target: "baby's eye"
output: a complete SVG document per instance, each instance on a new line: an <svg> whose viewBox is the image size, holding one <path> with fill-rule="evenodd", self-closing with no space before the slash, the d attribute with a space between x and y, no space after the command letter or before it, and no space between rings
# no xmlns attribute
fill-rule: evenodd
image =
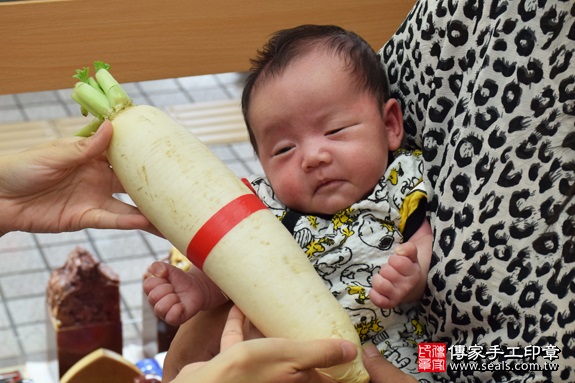
<svg viewBox="0 0 575 383"><path fill-rule="evenodd" d="M279 149L273 152L273 156L276 156L284 154L290 151L293 147L291 146L285 146L287 147L282 147Z"/></svg>
<svg viewBox="0 0 575 383"><path fill-rule="evenodd" d="M327 132L326 135L330 135L335 134L343 130L345 128L337 128L339 129L334 129Z"/></svg>

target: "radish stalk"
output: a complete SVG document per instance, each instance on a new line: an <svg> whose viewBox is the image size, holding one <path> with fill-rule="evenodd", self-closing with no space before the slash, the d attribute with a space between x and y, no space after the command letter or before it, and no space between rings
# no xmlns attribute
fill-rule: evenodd
<svg viewBox="0 0 575 383"><path fill-rule="evenodd" d="M79 80L74 86L74 90L71 96L73 100L80 104L82 115L92 114L96 119L75 134L81 136L88 136L94 133L105 119L112 120L115 114L132 105L132 100L108 71L109 65L97 60L94 65L96 71L95 78L89 76L89 68L78 69L73 77Z"/></svg>
<svg viewBox="0 0 575 383"><path fill-rule="evenodd" d="M100 90L93 87L88 83L79 82L75 85L74 96L72 98L79 102L87 111L96 116L109 117L112 110L107 97Z"/></svg>
<svg viewBox="0 0 575 383"><path fill-rule="evenodd" d="M102 89L108 99L110 104L115 111L119 111L132 103L132 101L120 85L112 76L108 71L109 65L99 61L94 64L96 72L95 76L100 89Z"/></svg>
<svg viewBox="0 0 575 383"><path fill-rule="evenodd" d="M80 135L90 135L100 120L109 119L114 126L113 135L107 153L111 165L126 191L142 212L169 241L212 279L227 296L237 304L256 327L266 336L298 339L341 338L354 342L358 349L358 356L353 362L320 370L341 383L365 383L370 379L363 366L359 337L349 317L318 275L305 254L287 230L254 194L207 147L164 112L154 107L143 105L135 106L103 65L99 64L96 79L98 88L89 84L87 70L77 77L82 85L75 86L73 98L79 102L85 110L94 111L96 119Z"/></svg>
<svg viewBox="0 0 575 383"><path fill-rule="evenodd" d="M90 123L80 130L74 135L82 137L87 137L93 134L101 125L104 121L103 119L95 118L90 122Z"/></svg>

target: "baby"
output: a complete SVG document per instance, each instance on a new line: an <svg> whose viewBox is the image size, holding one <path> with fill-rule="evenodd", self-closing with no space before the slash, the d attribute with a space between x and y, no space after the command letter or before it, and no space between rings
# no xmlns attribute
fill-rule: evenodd
<svg viewBox="0 0 575 383"><path fill-rule="evenodd" d="M419 152L409 152L399 149L403 138L402 112L396 100L389 98L385 73L376 54L366 42L355 34L335 26L305 25L275 33L255 59L243 93L242 107L251 142L264 170L265 177L251 177L246 181L253 190L290 231L334 295L348 312L363 342L372 341L393 364L413 375L417 374L416 343L424 340L424 331L417 321L418 301L425 287L431 252L431 229L426 219L426 194L422 182L423 165ZM217 306L224 301L216 286L194 266L187 274L164 263L156 262L149 269L144 288L157 315L172 324L179 325L200 311Z"/></svg>

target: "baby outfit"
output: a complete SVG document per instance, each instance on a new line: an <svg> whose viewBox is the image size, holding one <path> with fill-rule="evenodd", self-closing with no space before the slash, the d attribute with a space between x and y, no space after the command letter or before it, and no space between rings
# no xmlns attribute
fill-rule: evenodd
<svg viewBox="0 0 575 383"><path fill-rule="evenodd" d="M422 182L423 164L420 151L408 151L400 150L370 195L331 216L310 215L290 210L277 199L268 180L263 177L249 177L249 182L258 196L291 232L333 294L350 315L362 342L370 341L375 344L386 358L404 371L415 375L417 371L417 343L423 341L424 331L417 321L418 302L400 305L392 309L380 309L371 302L368 296L372 283L372 278L393 252L394 246L405 241L419 228L426 217L426 192Z"/></svg>

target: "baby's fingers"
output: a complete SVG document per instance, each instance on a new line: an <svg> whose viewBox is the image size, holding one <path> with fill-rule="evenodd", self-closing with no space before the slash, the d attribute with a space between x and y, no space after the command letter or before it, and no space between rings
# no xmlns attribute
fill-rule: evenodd
<svg viewBox="0 0 575 383"><path fill-rule="evenodd" d="M146 275L150 274L149 275L161 278L168 278L170 270L170 265L164 262L160 261L154 261L148 268Z"/></svg>
<svg viewBox="0 0 575 383"><path fill-rule="evenodd" d="M389 279L393 281L397 280L399 277L408 276L419 272L419 264L416 262L414 262L409 258L402 255L394 254L389 257L387 268L382 268L380 273L384 277Z"/></svg>
<svg viewBox="0 0 575 383"><path fill-rule="evenodd" d="M399 245L395 248L395 254L406 258L410 260L410 261L414 263L418 262L418 258L417 257L418 253L417 248L413 243L410 242L406 242Z"/></svg>
<svg viewBox="0 0 575 383"><path fill-rule="evenodd" d="M388 280L384 278L381 275L377 274L372 278L372 288L369 293L369 297L372 302L378 307L386 309L393 308L397 303L392 299L395 286Z"/></svg>
<svg viewBox="0 0 575 383"><path fill-rule="evenodd" d="M165 285L169 286L172 290L173 292L173 288L169 283L167 279L155 276L148 272L144 275L143 288L144 292L149 296L151 294L153 290L157 288L158 286Z"/></svg>

